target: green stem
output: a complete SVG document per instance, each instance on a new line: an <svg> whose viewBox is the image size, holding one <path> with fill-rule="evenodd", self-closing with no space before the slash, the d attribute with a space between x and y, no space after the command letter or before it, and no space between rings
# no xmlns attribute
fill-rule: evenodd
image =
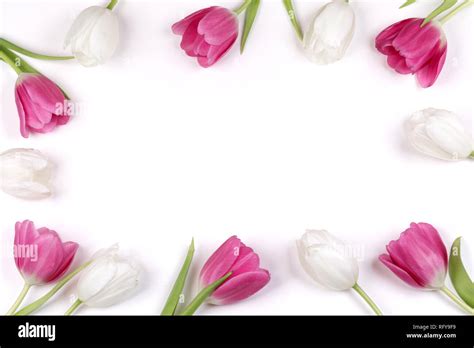
<svg viewBox="0 0 474 348"><path fill-rule="evenodd" d="M94 261L88 261L71 272L66 276L61 279L50 291L35 301L27 306L26 306L19 311L14 314L16 315L27 315L32 313L38 309L42 306L53 296L69 281L76 275L91 264Z"/></svg>
<svg viewBox="0 0 474 348"><path fill-rule="evenodd" d="M474 0L465 0L463 3L455 8L445 16L438 21L443 25L458 13L473 4L474 4Z"/></svg>
<svg viewBox="0 0 474 348"><path fill-rule="evenodd" d="M65 313L64 315L67 316L69 316L75 312L79 306L81 306L83 302L81 300L77 299L69 308Z"/></svg>
<svg viewBox="0 0 474 348"><path fill-rule="evenodd" d="M162 311L161 316L170 316L174 315L179 302L180 297L182 293L190 266L192 261L195 250L194 245L194 239L193 239L188 249L188 253L173 287L170 293L167 301Z"/></svg>
<svg viewBox="0 0 474 348"><path fill-rule="evenodd" d="M238 15L242 13L242 12L248 8L248 7L252 2L252 0L245 0L238 8L234 10L234 14L235 13Z"/></svg>
<svg viewBox="0 0 474 348"><path fill-rule="evenodd" d="M230 272L224 276L200 291L192 301L183 311L180 315L189 316L193 315L196 311L212 293L230 277L232 273Z"/></svg>
<svg viewBox="0 0 474 348"><path fill-rule="evenodd" d="M375 303L361 287L356 283L353 288L366 302L371 308L375 313L375 314L380 316L383 315L381 311L377 305Z"/></svg>
<svg viewBox="0 0 474 348"><path fill-rule="evenodd" d="M292 24L299 40L303 41L304 36L303 31L296 16L296 12L295 12L292 0L283 0L283 3Z"/></svg>
<svg viewBox="0 0 474 348"><path fill-rule="evenodd" d="M442 4L427 16L421 25L422 27L428 23L442 13L446 11L452 7L457 3L457 0L444 0Z"/></svg>
<svg viewBox="0 0 474 348"><path fill-rule="evenodd" d="M474 315L474 309L465 303L459 298L449 289L445 286L444 287L440 289L440 290L454 302L465 311L471 315Z"/></svg>
<svg viewBox="0 0 474 348"><path fill-rule="evenodd" d="M0 46L2 46L10 49L16 52L27 56L33 58L43 60L68 60L76 58L73 56L53 56L40 54L30 51L4 39L0 38Z"/></svg>
<svg viewBox="0 0 474 348"><path fill-rule="evenodd" d="M118 2L118 0L111 0L109 4L108 4L106 8L110 10L114 10L113 9L116 5Z"/></svg>
<svg viewBox="0 0 474 348"><path fill-rule="evenodd" d="M18 75L22 73L22 71L19 65L13 61L9 55L0 47L0 59L1 59L11 67Z"/></svg>
<svg viewBox="0 0 474 348"><path fill-rule="evenodd" d="M7 315L12 315L17 309L23 301L28 292L31 287L26 281L18 297L6 314Z"/></svg>

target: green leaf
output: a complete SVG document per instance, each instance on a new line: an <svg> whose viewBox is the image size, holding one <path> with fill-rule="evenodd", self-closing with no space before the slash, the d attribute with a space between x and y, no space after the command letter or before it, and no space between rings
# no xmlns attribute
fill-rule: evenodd
<svg viewBox="0 0 474 348"><path fill-rule="evenodd" d="M401 9L410 5L416 2L416 0L407 0L403 5L399 7Z"/></svg>
<svg viewBox="0 0 474 348"><path fill-rule="evenodd" d="M451 251L449 262L449 272L451 281L459 296L472 308L474 308L474 284L472 281L463 264L461 256L461 237L456 239L452 246Z"/></svg>
<svg viewBox="0 0 474 348"><path fill-rule="evenodd" d="M186 307L180 315L189 316L193 315L196 311L213 292L221 285L231 276L232 272L230 272L224 276L200 291L190 304Z"/></svg>
<svg viewBox="0 0 474 348"><path fill-rule="evenodd" d="M240 50L241 54L243 53L245 46L246 43L258 12L260 4L260 0L252 0L251 4L250 4L246 10L245 19L242 36Z"/></svg>
<svg viewBox="0 0 474 348"><path fill-rule="evenodd" d="M426 25L428 23L436 17L442 13L446 11L452 7L457 3L457 0L444 0L442 4L427 16L422 24L422 26Z"/></svg>
<svg viewBox="0 0 474 348"><path fill-rule="evenodd" d="M300 24L298 20L294 9L293 2L292 0L283 0L283 3L290 20L299 40L303 42L304 36L303 31Z"/></svg>
<svg viewBox="0 0 474 348"><path fill-rule="evenodd" d="M170 293L167 301L162 311L161 316L170 316L174 315L180 299L186 280L187 276L194 254L195 250L194 245L194 239L192 239L191 243L188 249L188 253L173 287Z"/></svg>

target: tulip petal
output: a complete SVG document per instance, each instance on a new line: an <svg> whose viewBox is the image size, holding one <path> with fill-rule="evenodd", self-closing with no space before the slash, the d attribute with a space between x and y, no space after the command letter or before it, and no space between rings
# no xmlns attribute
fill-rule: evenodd
<svg viewBox="0 0 474 348"><path fill-rule="evenodd" d="M394 69L396 71L401 74L410 74L414 72L407 65L405 58L397 54L393 54L395 55L389 55L387 58L388 65Z"/></svg>
<svg viewBox="0 0 474 348"><path fill-rule="evenodd" d="M417 71L416 75L419 83L421 87L426 88L431 87L436 81L444 66L446 60L447 54L447 45L443 48L439 48L436 52L426 64L424 67Z"/></svg>
<svg viewBox="0 0 474 348"><path fill-rule="evenodd" d="M214 6L212 7L206 8L195 12L190 15L186 17L182 20L176 23L172 26L172 32L177 35L184 35L187 30L189 26L200 22L203 17L215 8L217 8Z"/></svg>
<svg viewBox="0 0 474 348"><path fill-rule="evenodd" d="M215 7L200 20L197 30L199 34L204 36L207 43L208 43L212 46L217 46L222 45L238 34L238 21L236 16L232 12L225 8L219 7Z"/></svg>
<svg viewBox="0 0 474 348"><path fill-rule="evenodd" d="M385 254L379 256L379 260L387 267L397 276L403 281L410 285L414 287L422 288L422 286L415 281L410 274L409 274L404 270L396 265L392 260L389 255Z"/></svg>
<svg viewBox="0 0 474 348"><path fill-rule="evenodd" d="M386 55L393 54L394 49L392 43L392 42L406 25L412 22L417 21L417 18L409 18L396 23L388 27L381 32L375 39L376 45L377 50Z"/></svg>
<svg viewBox="0 0 474 348"><path fill-rule="evenodd" d="M232 236L217 249L207 261L203 267L200 274L201 285L205 287L210 284L221 278L229 272L239 255L241 244L240 239L235 236Z"/></svg>
<svg viewBox="0 0 474 348"><path fill-rule="evenodd" d="M256 271L244 273L229 279L215 291L208 301L211 303L217 305L231 304L245 299L251 296L263 288L270 280L270 275L268 271L261 269Z"/></svg>

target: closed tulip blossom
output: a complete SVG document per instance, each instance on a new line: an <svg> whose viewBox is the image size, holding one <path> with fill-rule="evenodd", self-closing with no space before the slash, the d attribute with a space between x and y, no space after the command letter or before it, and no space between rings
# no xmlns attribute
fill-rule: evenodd
<svg viewBox="0 0 474 348"><path fill-rule="evenodd" d="M112 1L108 7L94 6L88 8L81 12L72 25L66 37L64 46L69 47L76 58L82 66L90 67L105 63L109 59L114 55L119 43L119 21L112 9L117 1Z"/></svg>
<svg viewBox="0 0 474 348"><path fill-rule="evenodd" d="M45 284L54 282L60 279L68 270L74 258L78 248L78 244L73 242L62 242L60 238L56 232L45 227L37 229L32 221L27 220L16 223L15 228L14 251L15 263L25 282L25 284L22 292L8 313L11 314L18 308L31 286Z"/></svg>
<svg viewBox="0 0 474 348"><path fill-rule="evenodd" d="M205 68L210 67L222 58L231 48L237 40L239 31L239 24L237 14L228 9L222 7L214 6L197 11L171 26L174 34L182 36L181 47L188 56L197 58L199 65Z"/></svg>
<svg viewBox="0 0 474 348"><path fill-rule="evenodd" d="M51 179L53 170L53 166L46 156L37 150L31 149L12 149L0 154L0 186L4 192L13 196L23 199L42 199L51 196Z"/></svg>
<svg viewBox="0 0 474 348"><path fill-rule="evenodd" d="M47 133L52 131L57 127L68 123L70 117L68 105L68 99L57 85L46 77L40 74L34 73L21 73L18 78L15 91L15 98L20 120L20 130L21 134L24 138L28 138L31 133Z"/></svg>
<svg viewBox="0 0 474 348"><path fill-rule="evenodd" d="M474 156L472 137L462 123L457 115L449 111L430 108L415 113L405 124L405 131L409 141L414 148L421 153L433 157L444 160L462 160Z"/></svg>
<svg viewBox="0 0 474 348"><path fill-rule="evenodd" d="M77 300L68 311L67 314L73 313L79 306L83 304L90 307L107 307L123 301L130 297L134 292L139 284L141 269L137 263L132 259L119 254L118 246L114 246L108 249L100 251L92 257L93 262L82 271L76 287Z"/></svg>
<svg viewBox="0 0 474 348"><path fill-rule="evenodd" d="M355 14L352 8L348 2L344 0L334 0L322 8L317 14L305 34L303 40L303 47L309 59L318 64L329 64L340 60L345 54L352 40L355 29Z"/></svg>
<svg viewBox="0 0 474 348"><path fill-rule="evenodd" d="M348 245L344 243L326 231L322 230L309 230L297 242L298 253L301 265L308 275L316 282L322 286L330 290L339 291L355 290L369 305L378 316L382 314L378 307L362 289L358 284L359 270L358 261Z"/></svg>
<svg viewBox="0 0 474 348"><path fill-rule="evenodd" d="M432 86L436 81L445 63L447 54L447 39L441 26L437 21L432 21L422 26L424 19L420 18L411 18L403 20L392 25L385 29L377 36L375 41L377 50L381 53L387 56L388 65L397 72L401 74L415 74L420 85L425 88Z"/></svg>
<svg viewBox="0 0 474 348"><path fill-rule="evenodd" d="M438 232L432 225L425 223L412 223L409 228L403 232L398 240L392 241L386 246L387 254L382 254L379 258L382 263L393 272L396 276L409 285L416 288L428 290L440 290L464 309L474 314L474 310L465 304L445 286L445 281L448 268L448 256L446 248Z"/></svg>
<svg viewBox="0 0 474 348"><path fill-rule="evenodd" d="M204 265L200 273L200 281L201 289L216 281L231 272L231 276L219 287L213 292L208 301L212 304L219 305L231 304L245 299L253 295L267 285L270 280L270 274L267 270L260 267L260 262L259 257L251 248L246 246L237 236L231 237L214 252Z"/></svg>

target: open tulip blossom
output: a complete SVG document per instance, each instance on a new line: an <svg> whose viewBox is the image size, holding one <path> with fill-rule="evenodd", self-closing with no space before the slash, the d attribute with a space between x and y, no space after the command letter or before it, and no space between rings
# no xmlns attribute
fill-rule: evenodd
<svg viewBox="0 0 474 348"><path fill-rule="evenodd" d="M32 149L12 149L0 154L0 186L3 191L13 196L23 199L42 199L51 196L51 180L53 169L52 163L40 151Z"/></svg>
<svg viewBox="0 0 474 348"><path fill-rule="evenodd" d="M398 240L390 242L387 246L387 254L382 254L379 258L382 263L393 272L396 276L409 285L413 287L428 290L440 290L462 308L469 313L474 314L474 309L471 308L460 299L450 290L446 287L445 283L448 267L448 256L446 248L438 232L432 225L425 223L412 223L408 229L403 232Z"/></svg>
<svg viewBox="0 0 474 348"><path fill-rule="evenodd" d="M81 12L72 25L66 37L64 47L70 47L73 54L82 65L88 67L94 66L105 63L115 52L119 43L119 23L116 14L112 11L119 0L112 0L107 7L95 6L90 7Z"/></svg>
<svg viewBox="0 0 474 348"><path fill-rule="evenodd" d="M242 39L241 51L244 46L252 25L254 17L258 8L259 0L245 0L240 7L233 11L224 7L214 6L199 10L186 17L172 26L172 30L174 34L182 36L181 47L188 56L196 58L201 67L207 68L213 65L225 56L234 45L239 35L239 24L238 15L248 9L254 12L251 20L247 20Z"/></svg>
<svg viewBox="0 0 474 348"><path fill-rule="evenodd" d="M42 228L36 229L34 223L28 220L15 223L14 253L15 263L24 280L24 286L18 298L7 313L12 315L19 306L25 297L31 286L45 284L57 281L67 272L74 258L79 245L74 242L62 242L60 238L56 232L47 228Z"/></svg>
<svg viewBox="0 0 474 348"><path fill-rule="evenodd" d="M322 230L309 230L297 242L298 253L301 264L306 273L316 282L327 289L335 291L346 291L352 289L356 291L368 304L377 315L383 315L378 307L362 289L358 284L359 268L358 261L349 251L350 247L326 231Z"/></svg>
<svg viewBox="0 0 474 348"><path fill-rule="evenodd" d="M465 128L457 115L449 111L430 108L415 113L405 124L405 131L409 141L416 150L426 155L440 159L453 161L457 160L461 160L474 157L473 141L466 128Z"/></svg>

